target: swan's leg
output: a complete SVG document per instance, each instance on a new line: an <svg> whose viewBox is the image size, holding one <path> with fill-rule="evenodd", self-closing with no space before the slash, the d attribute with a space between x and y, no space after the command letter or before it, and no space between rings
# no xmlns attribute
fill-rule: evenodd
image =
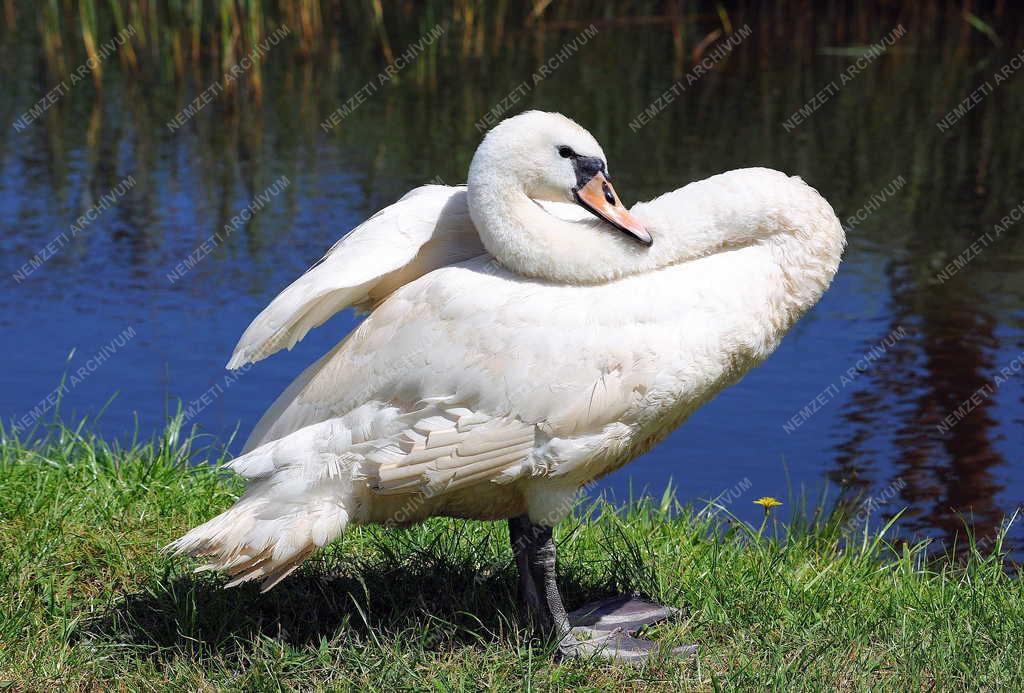
<svg viewBox="0 0 1024 693"><path fill-rule="evenodd" d="M553 627L546 604L542 603L540 595L532 573L530 561L533 526L529 521L526 515L508 520L510 540L518 571L518 597L521 613L533 626L539 632L549 632Z"/></svg>
<svg viewBox="0 0 1024 693"><path fill-rule="evenodd" d="M520 573L520 600L526 607L543 613L539 619L528 611L533 622L559 637L558 653L561 657L594 656L615 661L641 661L663 652L659 644L629 635L641 628L674 615L675 610L633 598L616 598L585 607L569 615L565 609L556 581L556 549L551 528L531 523L526 515L510 520L510 536ZM667 654L679 656L694 654L696 646L688 645L671 649Z"/></svg>

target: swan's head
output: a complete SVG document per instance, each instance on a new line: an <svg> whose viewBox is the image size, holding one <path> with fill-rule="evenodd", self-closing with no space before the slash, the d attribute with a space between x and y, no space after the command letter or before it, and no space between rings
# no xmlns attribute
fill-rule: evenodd
<svg viewBox="0 0 1024 693"><path fill-rule="evenodd" d="M513 270L528 275L556 279L595 280L606 277L621 258L643 254L655 241L643 223L627 210L610 182L607 157L590 132L562 114L530 111L503 121L488 133L474 155L468 175L469 211L488 251ZM604 269L593 271L604 263Z"/></svg>

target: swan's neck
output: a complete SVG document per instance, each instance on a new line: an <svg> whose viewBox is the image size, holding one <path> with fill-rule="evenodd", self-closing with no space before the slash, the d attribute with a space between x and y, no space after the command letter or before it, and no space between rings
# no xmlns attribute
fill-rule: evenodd
<svg viewBox="0 0 1024 693"><path fill-rule="evenodd" d="M766 269L775 267L776 286L771 287L782 294L776 301L788 325L817 301L835 274L845 242L843 230L831 207L817 192L802 181L768 169L740 169L699 181L646 203L637 204L631 211L646 224L655 240L653 246L646 248L607 224L578 210L574 219L560 218L526 195L520 183L506 172L471 168L468 190L469 211L486 248L499 262L517 274L559 283L580 284L601 283L742 248L761 247Z"/></svg>
<svg viewBox="0 0 1024 693"><path fill-rule="evenodd" d="M539 202L532 199L516 184L497 182L482 185L471 181L468 187L470 213L486 249L507 268L521 275L559 283L576 284L603 283L634 273L644 265L643 256L646 248L569 201L559 203Z"/></svg>
<svg viewBox="0 0 1024 693"><path fill-rule="evenodd" d="M819 300L835 276L845 245L845 235L839 222L835 218L835 224L825 232L805 233L800 229L775 235L764 244L772 265L777 268L781 284L777 289L777 326L784 331L788 329Z"/></svg>
<svg viewBox="0 0 1024 693"><path fill-rule="evenodd" d="M770 169L751 168L731 171L698 181L648 202L636 205L631 211L645 223L655 239L655 245L666 264L700 262L701 258L720 255L742 248L754 250L768 276L766 289L770 294L776 326L785 330L821 297L836 273L845 244L845 234L832 208L820 194L801 180ZM741 284L754 280L736 277Z"/></svg>

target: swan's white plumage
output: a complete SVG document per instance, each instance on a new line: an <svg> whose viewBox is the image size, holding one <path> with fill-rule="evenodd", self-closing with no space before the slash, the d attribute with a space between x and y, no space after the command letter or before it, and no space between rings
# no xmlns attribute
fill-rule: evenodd
<svg viewBox="0 0 1024 693"><path fill-rule="evenodd" d="M573 494L584 483L622 465L657 442L697 408L770 354L791 324L820 297L835 272L845 238L829 203L800 180L767 169L746 169L711 177L633 208L657 240L648 254L626 244L616 266L593 271L584 283L523 277L481 252L477 236L465 233L465 195L457 190L442 204L440 191L404 199L392 207L416 205L418 231L411 234L380 224L414 214L389 208L375 216L375 234L401 241L397 251L360 237L369 222L345 238L316 269L290 287L248 329L232 363L257 359L272 347L292 343L328 316L326 307L373 301L377 307L341 344L305 371L270 408L231 467L250 480L248 490L235 506L172 544L177 551L211 556L210 567L227 570L238 579L262 578L271 587L313 550L340 534L348 522L410 523L436 514L497 520L526 512L536 521L552 525L568 512ZM541 272L551 256L572 251L560 245L565 235L596 257L610 257L622 239L601 222L552 216L531 199L522 203L479 195L473 218L495 225L540 214L554 238L538 237L548 252L533 265ZM421 248L440 235L449 261L423 260ZM529 262L533 248L522 246L514 262ZM432 224L429 213L456 218Z"/></svg>
<svg viewBox="0 0 1024 693"><path fill-rule="evenodd" d="M352 306L369 308L393 289L436 268L478 255L484 251L468 213L464 187L429 185L412 190L394 204L380 211L337 242L322 259L283 291L253 321L240 339L228 364L232 369L261 360L283 348L290 349L310 331L344 308Z"/></svg>

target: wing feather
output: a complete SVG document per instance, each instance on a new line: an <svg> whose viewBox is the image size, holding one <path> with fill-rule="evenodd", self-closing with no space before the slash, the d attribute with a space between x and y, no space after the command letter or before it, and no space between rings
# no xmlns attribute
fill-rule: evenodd
<svg viewBox="0 0 1024 693"><path fill-rule="evenodd" d="M377 409L378 426L370 439L353 433L354 416L339 417L305 427L288 435L260 446L234 460L228 467L252 481L297 482L305 492L336 480L341 469L349 469L379 495L420 494L430 497L451 492L482 481L509 482L531 469L529 460L536 444L536 426L508 417L493 418L480 414L472 417L479 422L458 430L458 421L466 416L452 412L442 402L429 404L413 412L396 416L394 410ZM445 437L434 437L440 431Z"/></svg>
<svg viewBox="0 0 1024 693"><path fill-rule="evenodd" d="M368 307L380 301L397 288L437 268L477 256L485 252L469 216L464 187L424 186L412 191L394 204L380 211L341 239L316 264L279 294L252 322L240 339L227 366L232 369L261 360L283 348L290 349L310 331L347 306Z"/></svg>
<svg viewBox="0 0 1024 693"><path fill-rule="evenodd" d="M510 418L477 417L482 422L459 431L458 424L462 414L434 406L416 415L408 427L389 443L367 454L364 473L372 490L381 495L417 493L432 496L453 491L478 482L499 477L506 483L516 477L514 468L526 462L535 445L535 426ZM426 429L431 431L425 435L421 432Z"/></svg>

